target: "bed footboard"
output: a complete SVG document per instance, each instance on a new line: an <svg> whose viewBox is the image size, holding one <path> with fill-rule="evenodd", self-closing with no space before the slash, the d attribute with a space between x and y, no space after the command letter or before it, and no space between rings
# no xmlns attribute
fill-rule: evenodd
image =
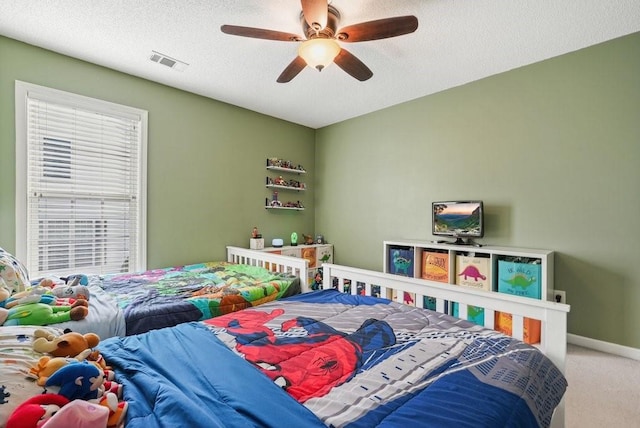
<svg viewBox="0 0 640 428"><path fill-rule="evenodd" d="M323 266L323 288L330 288L335 280L340 291L345 292L345 284L350 284L350 294L362 293L370 296L375 285L381 296L403 303L404 292L415 293L415 306L423 307L423 297L427 296L436 300L436 312L446 313L447 302L458 302L458 316L466 320L468 306L476 306L484 308L485 326L493 329L495 311L511 313L513 322L512 337L522 340L524 333L524 317L541 320L541 343L535 345L564 373L567 345L567 315L570 309L568 305L499 293L495 293L454 285L343 266L326 263ZM555 411L552 426L557 427L564 427L564 399Z"/></svg>
<svg viewBox="0 0 640 428"><path fill-rule="evenodd" d="M302 291L305 292L309 291L308 278L308 262L306 259L286 256L266 252L231 246L227 246L227 261L232 263L263 267L276 272L288 273L299 277Z"/></svg>

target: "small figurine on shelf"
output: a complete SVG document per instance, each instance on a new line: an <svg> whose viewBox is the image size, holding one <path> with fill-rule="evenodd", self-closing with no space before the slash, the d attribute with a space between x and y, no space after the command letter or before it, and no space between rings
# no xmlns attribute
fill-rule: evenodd
<svg viewBox="0 0 640 428"><path fill-rule="evenodd" d="M304 242L305 245L311 245L314 243L312 235L303 234Z"/></svg>
<svg viewBox="0 0 640 428"><path fill-rule="evenodd" d="M271 207L282 207L282 203L278 200L278 192L274 190L270 204Z"/></svg>
<svg viewBox="0 0 640 428"><path fill-rule="evenodd" d="M259 232L257 227L255 225L252 230L252 231L251 235L253 239L257 239L262 237L262 236Z"/></svg>
<svg viewBox="0 0 640 428"><path fill-rule="evenodd" d="M282 176L278 176L274 181L275 185L284 186L286 185L284 178Z"/></svg>

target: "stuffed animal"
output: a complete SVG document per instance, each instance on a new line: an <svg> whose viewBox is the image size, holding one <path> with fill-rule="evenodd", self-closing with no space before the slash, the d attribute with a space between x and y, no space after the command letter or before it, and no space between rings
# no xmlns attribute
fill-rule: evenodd
<svg viewBox="0 0 640 428"><path fill-rule="evenodd" d="M90 291L86 286L82 285L74 285L72 286L59 286L52 289L51 291L53 295L59 298L74 299L83 299L88 301L90 297Z"/></svg>
<svg viewBox="0 0 640 428"><path fill-rule="evenodd" d="M124 418L128 409L128 403L125 401L118 401L114 394L107 393L99 400L99 404L105 407L109 410L109 415L107 423L107 428L115 427L119 427L124 420Z"/></svg>
<svg viewBox="0 0 640 428"><path fill-rule="evenodd" d="M45 393L28 399L19 405L12 413L9 417L6 424L6 428L36 428L40 427L54 415L58 411L70 401L67 398L61 395L50 393Z"/></svg>
<svg viewBox="0 0 640 428"><path fill-rule="evenodd" d="M29 376L36 379L36 383L40 386L44 386L48 378L56 372L56 371L72 362L84 361L91 352L90 348L85 350L74 358L64 357L55 357L45 356L41 357L35 365L30 368L29 372Z"/></svg>
<svg viewBox="0 0 640 428"><path fill-rule="evenodd" d="M73 400L59 410L59 411L46 421L46 424L41 428L102 428L107 427L110 410L108 407L101 404L83 400Z"/></svg>
<svg viewBox="0 0 640 428"><path fill-rule="evenodd" d="M103 390L104 377L101 371L94 365L86 361L81 362L72 362L60 368L48 378L45 384L47 391L52 390L65 397L69 400L80 399L87 400L99 398L100 394Z"/></svg>
<svg viewBox="0 0 640 428"><path fill-rule="evenodd" d="M77 321L85 318L88 314L88 303L84 300L78 299L72 306L53 306L42 303L32 303L19 305L9 309L6 315L6 320L3 325L34 325L39 326L52 324L74 320Z"/></svg>
<svg viewBox="0 0 640 428"><path fill-rule="evenodd" d="M100 337L93 333L87 333L83 335L76 332L67 332L59 336L52 334L45 330L38 329L34 331L34 340L32 346L36 352L45 353L57 357L75 357L85 350L96 347L100 341Z"/></svg>
<svg viewBox="0 0 640 428"><path fill-rule="evenodd" d="M87 276L83 274L74 274L67 277L60 278L65 281L66 284L70 286L76 285L80 284L79 285L87 286L89 282Z"/></svg>
<svg viewBox="0 0 640 428"><path fill-rule="evenodd" d="M90 294L88 288L83 285L76 285L80 278L75 279L73 285L62 285L54 287L55 284L51 278L45 278L33 281L31 286L22 291L7 295L6 294L10 289L0 277L0 289L4 285L5 290L0 293L0 306L9 309L20 304L35 303L43 303L53 305L72 305L78 299L89 300Z"/></svg>
<svg viewBox="0 0 640 428"><path fill-rule="evenodd" d="M98 365L98 366L104 370L111 370L112 368L113 367L107 365L105 360L98 350L94 350L88 355L86 359L93 362Z"/></svg>
<svg viewBox="0 0 640 428"><path fill-rule="evenodd" d="M102 373L105 380L104 385L104 391L115 393L119 399L122 395L122 386L113 381L114 375L110 368L106 369L106 364L100 365L98 362L89 360L89 355L92 354L91 349L86 349L74 358L62 357L56 357L44 356L39 359L37 363L30 368L28 376L36 379L36 383L40 386L45 386L47 379L61 368L71 363L83 361L87 361L97 367Z"/></svg>
<svg viewBox="0 0 640 428"><path fill-rule="evenodd" d="M22 304L37 303L42 303L52 305L56 303L57 297L50 293L50 290L42 287L36 287L34 288L30 288L24 291L17 293L15 293L0 303L0 306L9 309Z"/></svg>

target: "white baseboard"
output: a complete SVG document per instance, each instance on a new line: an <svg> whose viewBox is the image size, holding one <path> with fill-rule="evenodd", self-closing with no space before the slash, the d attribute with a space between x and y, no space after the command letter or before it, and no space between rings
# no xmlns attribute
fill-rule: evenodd
<svg viewBox="0 0 640 428"><path fill-rule="evenodd" d="M593 339L568 333L567 338L567 343L595 350L636 360L640 360L640 349L629 347Z"/></svg>

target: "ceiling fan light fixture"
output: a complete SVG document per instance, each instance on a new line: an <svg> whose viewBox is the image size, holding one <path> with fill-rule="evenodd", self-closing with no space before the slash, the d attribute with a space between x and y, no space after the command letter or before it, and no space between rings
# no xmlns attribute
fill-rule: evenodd
<svg viewBox="0 0 640 428"><path fill-rule="evenodd" d="M298 55L305 60L307 65L320 71L332 62L341 49L337 42L333 39L321 38L315 38L303 42L298 49Z"/></svg>

